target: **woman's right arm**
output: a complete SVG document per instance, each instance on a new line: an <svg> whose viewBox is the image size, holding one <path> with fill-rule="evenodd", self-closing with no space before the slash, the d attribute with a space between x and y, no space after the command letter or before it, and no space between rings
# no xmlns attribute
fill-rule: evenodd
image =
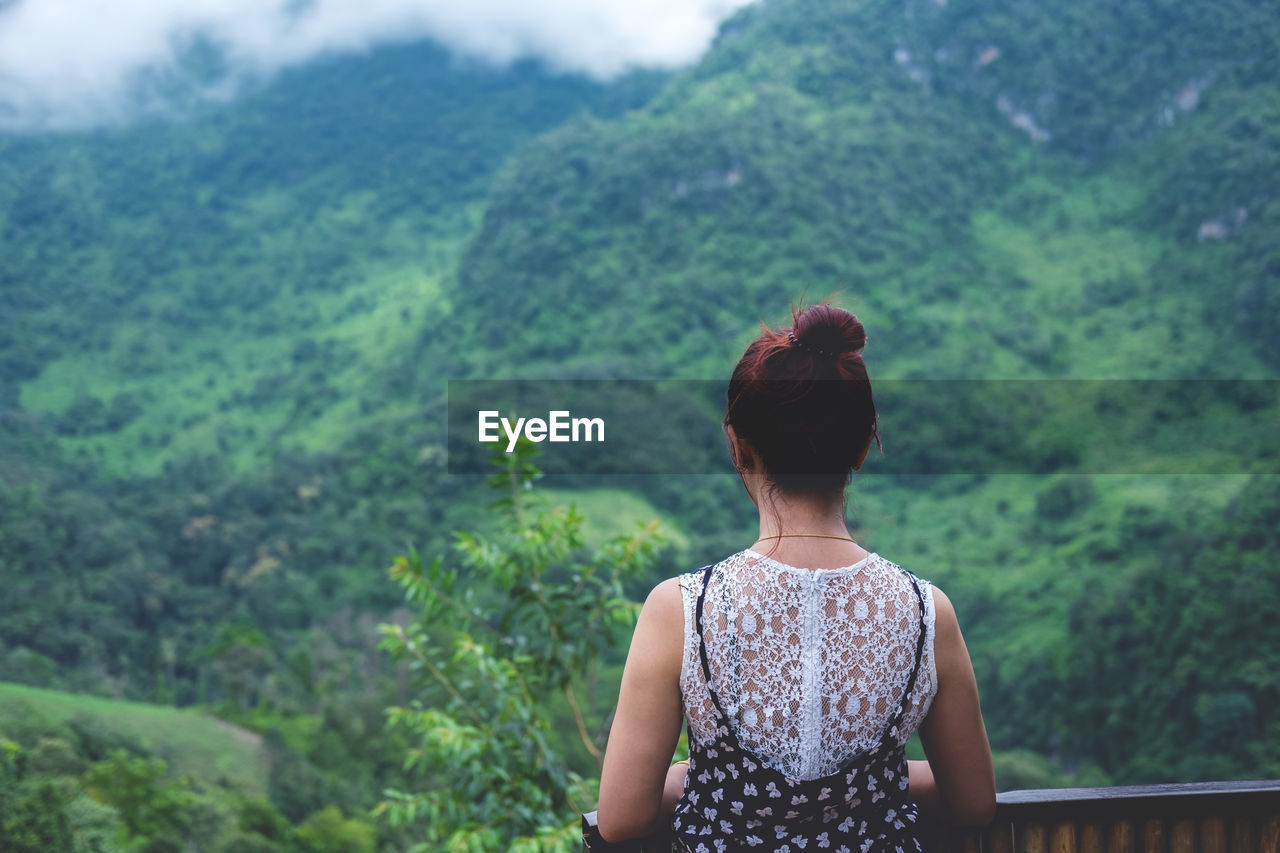
<svg viewBox="0 0 1280 853"><path fill-rule="evenodd" d="M935 586L933 590L936 617L934 646L937 677L937 692L919 733L929 762L911 762L911 794L924 809L949 822L964 825L983 825L994 820L996 806L994 773L990 748L981 713L975 675L952 604L942 591Z"/></svg>

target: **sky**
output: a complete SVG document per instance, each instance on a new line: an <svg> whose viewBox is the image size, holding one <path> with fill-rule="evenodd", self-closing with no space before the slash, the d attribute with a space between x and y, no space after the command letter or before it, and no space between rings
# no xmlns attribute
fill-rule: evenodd
<svg viewBox="0 0 1280 853"><path fill-rule="evenodd" d="M232 98L240 83L327 55L365 51L382 43L434 39L460 54L503 64L521 58L539 58L554 69L606 79L636 67L671 68L694 62L710 43L720 22L753 0L0 0L0 129L12 131L66 130L123 122L170 107L173 91L213 99ZM218 74L195 81L182 70L196 48L217 59Z"/></svg>

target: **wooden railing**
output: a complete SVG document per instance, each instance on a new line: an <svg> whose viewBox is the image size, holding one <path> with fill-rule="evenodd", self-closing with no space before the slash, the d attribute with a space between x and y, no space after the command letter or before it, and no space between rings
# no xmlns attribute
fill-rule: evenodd
<svg viewBox="0 0 1280 853"><path fill-rule="evenodd" d="M1280 780L1248 782L1221 782L1123 787L1029 790L999 794L996 820L982 829L939 828L928 831L930 853L1280 853ZM596 853L636 853L670 849L669 841L656 839L615 844L585 843L595 825L595 812L583 816L584 849Z"/></svg>

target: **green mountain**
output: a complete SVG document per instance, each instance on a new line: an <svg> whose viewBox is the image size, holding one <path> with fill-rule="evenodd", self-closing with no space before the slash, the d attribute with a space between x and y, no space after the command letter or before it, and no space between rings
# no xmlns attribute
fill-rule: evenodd
<svg viewBox="0 0 1280 853"><path fill-rule="evenodd" d="M216 659L219 625L258 625L272 644L267 667L284 666L290 648L319 661L314 640L358 608L360 631L340 630L346 646L359 646L398 597L384 570L407 540L438 548L485 503L467 483L422 485L439 471L422 402L396 389L390 371L419 340L447 335L457 256L474 228L494 169L531 137L583 110L612 116L646 100L662 78L640 73L606 86L523 64L503 70L460 62L438 47L421 44L328 61L289 73L229 104L205 106L181 122L144 124L77 134L0 137L0 575L8 592L0 605L0 679L186 704L228 696ZM333 683L350 687L351 672L328 660ZM321 685L310 685L303 703L313 705Z"/></svg>
<svg viewBox="0 0 1280 853"><path fill-rule="evenodd" d="M727 24L705 60L672 80L647 108L613 121L578 119L540 137L502 172L460 267L455 319L470 337L450 364L466 375L724 376L753 330L747 318L777 319L786 300L837 293L867 324L873 378L1274 379L1276 362L1278 134L1275 4L1189 8L1167 4L927 3L789 2L750 7ZM994 744L1030 748L1073 768L1132 782L1274 774L1275 681L1265 674L1277 633L1252 620L1254 643L1218 623L1240 618L1243 589L1236 567L1247 561L1274 583L1274 556L1260 519L1275 504L1273 477L1075 477L1080 459L1056 478L946 478L913 482L855 481L856 517L883 552L950 588L968 622ZM978 410L939 416L936 441L983 444L1002 424ZM1201 439L1161 429L1158 417L1129 425L1169 450L1226 446L1229 427ZM1103 448L1115 437L1086 417L1077 435L1080 447ZM724 496L698 493L682 507L691 518ZM1252 450L1267 471L1274 446Z"/></svg>
<svg viewBox="0 0 1280 853"><path fill-rule="evenodd" d="M1111 377L1272 376L1278 310L1272 296L1277 157L1275 7L1244 3L1203 13L1166 4L923 3L790 2L751 7L727 24L702 63L672 80L647 109L617 121L578 120L545 135L501 174L461 266L457 321L477 337L481 372L536 357L557 371L591 366L607 375L664 375L677 364L689 375L721 375L756 317L773 319L788 298L842 291L868 325L876 375L900 377Z"/></svg>
<svg viewBox="0 0 1280 853"><path fill-rule="evenodd" d="M138 125L88 134L0 138L0 292L8 319L0 338L0 400L38 417L41 428L56 435L68 456L110 475L158 474L166 463L204 457L242 473L282 451L330 449L368 421L413 415L413 402L382 397L377 375L418 337L445 332L457 255L474 227L493 172L525 140L584 110L610 115L646 98L657 79L636 75L608 89L584 79L551 76L531 65L501 70L460 64L438 47L386 48L367 58L336 59L286 75L226 107L209 106L180 123Z"/></svg>
<svg viewBox="0 0 1280 853"><path fill-rule="evenodd" d="M383 569L407 540L436 551L486 503L474 481L443 475L443 379L519 376L724 378L760 320L781 321L789 301L833 294L866 322L873 379L1276 379L1280 315L1280 83L1276 3L1082 3L770 0L730 18L701 62L673 75L633 75L605 86L523 65L504 70L460 65L432 46L390 48L295 70L229 104L205 107L181 122L0 140L0 576L0 679L183 704L218 701L337 716L332 698L374 692L373 627L399 600ZM1264 618L1280 589L1274 447L1251 444L1255 476L1172 476L1156 457L1149 474L1082 475L1111 436L1086 412L1068 439L1075 450L1028 476L868 476L855 481L849 513L873 548L948 589L969 637L995 747L1038 752L1068 778L1142 782L1280 775L1278 630ZM676 528L663 572L673 574L742 546L753 522L735 481L721 477L658 481L566 480L553 484L621 525L647 512ZM1276 405L1244 393L1211 412L1222 433L1184 432L1188 413L1144 412L1127 428L1174 454L1236 451L1230 418ZM970 443L994 460L1013 422L981 409L937 414L936 444ZM589 709L604 720L611 696Z"/></svg>

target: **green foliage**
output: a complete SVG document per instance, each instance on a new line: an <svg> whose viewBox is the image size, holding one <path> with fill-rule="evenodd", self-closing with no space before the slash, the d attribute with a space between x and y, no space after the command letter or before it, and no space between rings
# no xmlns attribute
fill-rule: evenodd
<svg viewBox="0 0 1280 853"><path fill-rule="evenodd" d="M250 839L258 839L263 844L288 846L295 831L286 818L268 801L255 798L246 798L241 803L238 824L242 846L248 846Z"/></svg>
<svg viewBox="0 0 1280 853"><path fill-rule="evenodd" d="M375 828L362 820L344 818L340 810L330 805L315 814L296 830L300 849L306 853L372 853L375 849Z"/></svg>
<svg viewBox="0 0 1280 853"><path fill-rule="evenodd" d="M116 841L121 820L117 810L96 800L85 794L79 794L67 804L67 813L73 836L73 853L124 853L124 849Z"/></svg>
<svg viewBox="0 0 1280 853"><path fill-rule="evenodd" d="M1280 487L1273 477L1252 478L1219 518L1193 526L1177 518L1182 513L1200 514L1192 507L1171 514L1170 535L1160 540L1130 539L1124 548L1128 565L1108 591L1095 587L1071 603L1073 654L1064 693L1075 698L1069 707L1072 714L1054 713L1070 753L1089 756L1120 781L1178 781L1184 779L1272 778L1280 771L1280 754L1264 710L1280 703L1280 630L1270 615L1280 604L1280 564L1276 559L1280 513Z"/></svg>
<svg viewBox="0 0 1280 853"><path fill-rule="evenodd" d="M322 771L302 753L283 742L278 730L269 728L263 741L270 765L270 773L268 779L271 803L288 819L300 822L309 814L320 810L341 797L342 789L340 782Z"/></svg>
<svg viewBox="0 0 1280 853"><path fill-rule="evenodd" d="M208 653L222 675L228 689L242 707L249 707L255 686L262 682L263 678L277 666L266 636L253 626L237 623L225 623L220 626Z"/></svg>
<svg viewBox="0 0 1280 853"><path fill-rule="evenodd" d="M61 738L41 737L31 751L29 761L33 772L55 776L59 775L78 776L86 770L86 762L77 755L69 742Z"/></svg>
<svg viewBox="0 0 1280 853"><path fill-rule="evenodd" d="M13 741L0 738L0 848L9 851L53 851L57 853L155 853L195 850L220 853L371 853L377 847L377 828L367 820L345 817L335 805L323 805L295 827L271 802L220 786L210 786L190 777L174 777L162 760L118 750L93 764L62 740L43 737L32 751ZM77 766L87 768L80 778L66 774Z"/></svg>
<svg viewBox="0 0 1280 853"><path fill-rule="evenodd" d="M20 746L12 741L0 737L0 849L17 853L63 853L72 849L72 834L63 799L57 788L47 780L28 780L27 775L27 756Z"/></svg>
<svg viewBox="0 0 1280 853"><path fill-rule="evenodd" d="M1092 501L1094 496L1092 483L1089 479L1081 477L1070 477L1055 481L1039 493L1036 497L1036 516L1050 522L1064 520Z"/></svg>
<svg viewBox="0 0 1280 853"><path fill-rule="evenodd" d="M55 775L75 773L83 762L98 762L118 753L159 756L178 773L192 776L212 786L227 782L248 793L266 794L263 782L268 766L259 752L259 736L194 709L180 709L52 691L0 683L0 717L4 733L24 743L30 750L29 760L42 772Z"/></svg>
<svg viewBox="0 0 1280 853"><path fill-rule="evenodd" d="M1063 787L1103 787L1111 784L1109 777L1097 767L1089 766L1078 768L1075 773L1068 774L1043 755L1027 750L1001 751L993 751L993 761L998 791L1024 790Z"/></svg>
<svg viewBox="0 0 1280 853"><path fill-rule="evenodd" d="M118 750L102 762L93 766L85 776L85 790L100 801L116 809L119 813L130 837L149 839L159 849L167 844L178 850L191 825L190 811L194 801L192 793L183 785L167 784L164 780L167 768L163 761L131 756Z"/></svg>
<svg viewBox="0 0 1280 853"><path fill-rule="evenodd" d="M415 612L411 623L385 625L382 647L416 674L416 699L388 710L388 725L413 737L404 764L427 783L425 790L389 790L377 810L394 826L423 824L427 844L441 844L451 850L568 850L578 838L572 815L591 806L589 781L572 771L565 755L555 745L549 701L557 693L567 698L585 745L599 757L575 698L575 684L592 674L602 657L634 623L638 607L623 594L624 582L645 572L655 552L654 525L634 535L615 538L588 554L581 535L585 520L573 507L540 508L528 489L537 475L527 443L509 456L497 454L504 467L491 483L505 493L494 506L505 522L492 536L458 531L452 568L440 557L425 564L414 549L396 560L390 572Z"/></svg>
<svg viewBox="0 0 1280 853"><path fill-rule="evenodd" d="M610 115L646 100L663 75L638 75L609 88L579 76L552 74L530 62L504 68L457 63L444 48L420 42L321 62L245 93L232 105L210 105L172 122L151 122L86 134L0 137L0 310L24 322L4 325L0 338L0 406L39 412L72 456L116 475L155 474L194 455L244 474L285 450L321 449L369 421L410 410L381 383L367 381L420 335L438 328L450 309L442 290L494 170L529 137L584 109Z"/></svg>
<svg viewBox="0 0 1280 853"><path fill-rule="evenodd" d="M367 658L360 632L374 633L351 613L394 606L395 594L376 581L376 573L352 571L353 566L390 560L401 537L411 535L430 545L445 544L446 526L471 513L479 503L462 482L422 490L423 478L434 478L444 463L426 457L430 426L356 438L348 450L324 457L284 459L247 480L220 474L193 462L163 480L108 484L57 473L56 455L26 423L0 434L0 580L11 593L0 600L0 680L176 704L267 701L313 711L322 695L351 686L363 690L373 674L358 665ZM208 654L223 622L253 626L267 638L269 649L249 644L222 659ZM268 662L293 657L294 666L257 682ZM393 497L372 500L373 492Z"/></svg>
<svg viewBox="0 0 1280 853"><path fill-rule="evenodd" d="M696 68L676 77L650 105L617 121L569 121L526 148L496 179L480 230L461 261L454 316L467 337L463 364L480 374L497 375L512 364L586 376L722 375L747 316L773 319L786 299L845 290L870 329L877 376L1256 376L1260 361L1275 367L1266 332L1280 317L1267 294L1277 273L1269 235L1276 215L1275 60L1276 18L1245 2L1231 3L1230 25L1211 23L1203 9L1174 9L1160 2L1076 4L1059 10L1025 2L838 4L793 0L740 14ZM1219 331L1212 353L1183 341L1198 322ZM518 358L512 359L507 328L521 328ZM1047 141L1029 141L1023 127L1047 127Z"/></svg>

